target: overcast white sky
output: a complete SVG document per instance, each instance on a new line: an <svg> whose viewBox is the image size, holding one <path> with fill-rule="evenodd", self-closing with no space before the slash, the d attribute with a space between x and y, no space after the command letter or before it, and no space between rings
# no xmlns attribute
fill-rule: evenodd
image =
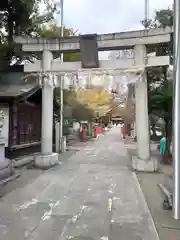
<svg viewBox="0 0 180 240"><path fill-rule="evenodd" d="M65 26L71 28L80 30L78 32L82 34L87 33L98 33L119 32L123 31L141 29L142 27L140 21L144 19L144 0L64 0L64 22ZM149 17L153 16L156 9L172 7L173 0L149 0ZM61 1L57 0L55 1Z"/></svg>
<svg viewBox="0 0 180 240"><path fill-rule="evenodd" d="M64 21L66 26L71 28L78 29L80 33L102 33L122 31L141 28L140 22L144 17L144 0L64 0ZM149 0L149 16L152 17L156 9L171 7L173 3L173 0Z"/></svg>

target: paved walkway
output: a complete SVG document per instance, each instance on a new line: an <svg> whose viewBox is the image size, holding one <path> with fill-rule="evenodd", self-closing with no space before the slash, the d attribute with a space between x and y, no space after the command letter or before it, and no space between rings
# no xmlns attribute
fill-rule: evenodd
<svg viewBox="0 0 180 240"><path fill-rule="evenodd" d="M17 189L4 197L0 202L0 240L63 240L67 239L80 240L157 240L158 238L156 231L140 188L135 174L129 171L127 167L125 148L120 140L120 135L113 128L112 132L108 133L97 141L91 142L82 149L77 152L61 165L56 168L46 172L32 183L21 189Z"/></svg>

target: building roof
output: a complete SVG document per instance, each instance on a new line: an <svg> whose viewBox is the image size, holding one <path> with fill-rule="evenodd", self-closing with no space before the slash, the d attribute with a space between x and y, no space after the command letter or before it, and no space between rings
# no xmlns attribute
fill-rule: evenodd
<svg viewBox="0 0 180 240"><path fill-rule="evenodd" d="M29 92L36 87L34 84L24 84L23 86L21 85L16 85L12 84L14 85L1 85L0 88L0 97L16 97L24 94Z"/></svg>
<svg viewBox="0 0 180 240"><path fill-rule="evenodd" d="M13 67L9 67L6 71L1 71L0 74L0 99L1 101L18 100L25 99L29 97L35 93L39 88L38 84L37 79L36 77L31 77L27 82L24 77L25 77L25 75L23 71L23 67L21 66L11 66Z"/></svg>

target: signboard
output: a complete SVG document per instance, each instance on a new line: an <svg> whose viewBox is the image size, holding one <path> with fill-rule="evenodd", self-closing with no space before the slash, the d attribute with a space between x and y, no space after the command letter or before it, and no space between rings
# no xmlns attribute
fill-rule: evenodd
<svg viewBox="0 0 180 240"><path fill-rule="evenodd" d="M87 34L89 35L84 35L80 36L80 50L81 62L82 68L99 68L98 50L97 41L97 35L95 34Z"/></svg>

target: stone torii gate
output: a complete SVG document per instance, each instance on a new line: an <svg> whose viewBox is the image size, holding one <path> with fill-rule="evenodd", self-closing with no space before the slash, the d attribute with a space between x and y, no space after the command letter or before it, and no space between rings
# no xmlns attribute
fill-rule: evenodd
<svg viewBox="0 0 180 240"><path fill-rule="evenodd" d="M15 40L16 43L22 44L22 51L27 52L38 52L42 53L42 60L38 60L33 63L28 64L24 66L24 71L27 73L42 73L43 70L42 95L42 144L41 142L42 155L36 159L37 164L43 166L50 166L57 163L57 155L52 153L52 141L53 97L54 79L53 75L60 74L64 74L68 72L76 72L80 70L95 69L93 70L114 69L121 71L127 70L131 71L133 69L138 72L141 72L139 79L136 83L135 91L136 97L136 121L137 143L137 156L132 159L133 168L140 171L153 171L157 170L157 162L150 157L150 142L148 116L147 87L146 68L156 66L165 66L169 65L169 56L148 56L145 49L150 45L167 44L171 39L172 28L167 28L165 29L155 29L136 31L109 34L97 35L86 35L61 38L30 38L16 37ZM134 49L134 59L118 60L107 60L99 61L98 56L98 51L121 50L126 49ZM81 56L81 62L63 62L53 59L53 53L60 53L62 52L80 52Z"/></svg>

